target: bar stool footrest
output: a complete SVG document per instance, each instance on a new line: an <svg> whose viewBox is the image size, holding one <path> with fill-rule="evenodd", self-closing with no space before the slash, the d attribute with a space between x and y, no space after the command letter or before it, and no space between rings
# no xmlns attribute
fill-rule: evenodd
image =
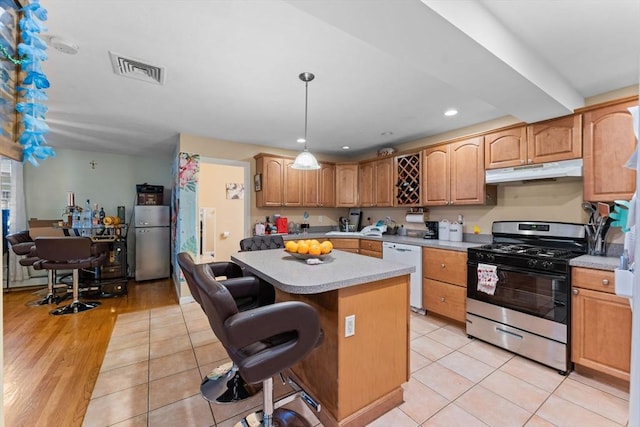
<svg viewBox="0 0 640 427"><path fill-rule="evenodd" d="M68 305L55 309L50 312L51 315L58 315L73 314L81 312L90 310L97 307L102 303L98 302L87 302L75 301Z"/></svg>

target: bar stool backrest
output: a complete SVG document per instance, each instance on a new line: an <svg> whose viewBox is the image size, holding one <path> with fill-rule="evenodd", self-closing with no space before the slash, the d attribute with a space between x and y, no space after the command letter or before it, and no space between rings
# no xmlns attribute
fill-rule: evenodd
<svg viewBox="0 0 640 427"><path fill-rule="evenodd" d="M91 245L92 247L92 240L88 237L39 237L35 239L36 251L36 255L38 258L50 261L63 261L80 260L92 257Z"/></svg>

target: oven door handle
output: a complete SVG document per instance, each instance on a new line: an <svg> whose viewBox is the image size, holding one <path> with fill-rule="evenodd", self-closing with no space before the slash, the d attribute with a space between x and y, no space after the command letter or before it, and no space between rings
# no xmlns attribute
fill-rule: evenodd
<svg viewBox="0 0 640 427"><path fill-rule="evenodd" d="M516 267L511 267L505 266L501 264L487 263L483 263L489 265L496 265L497 269L496 273L499 273L501 270L530 276L545 277L557 280L566 280L566 275L550 274L543 271L538 271L534 272L520 269ZM472 268L477 268L477 263L469 265L474 267Z"/></svg>

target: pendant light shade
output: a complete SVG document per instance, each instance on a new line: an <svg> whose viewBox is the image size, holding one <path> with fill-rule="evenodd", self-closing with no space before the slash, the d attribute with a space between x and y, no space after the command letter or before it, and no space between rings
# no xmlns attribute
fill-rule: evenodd
<svg viewBox="0 0 640 427"><path fill-rule="evenodd" d="M308 151L307 144L307 129L308 107L308 82L314 79L315 76L312 73L304 72L299 75L299 79L305 82L305 113L304 136L304 149L296 158L294 162L290 167L294 169L305 170L314 170L321 169L315 157Z"/></svg>

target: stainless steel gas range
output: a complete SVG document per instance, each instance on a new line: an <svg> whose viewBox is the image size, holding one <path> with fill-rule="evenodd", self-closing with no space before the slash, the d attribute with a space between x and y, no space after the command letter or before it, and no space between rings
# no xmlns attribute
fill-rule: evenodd
<svg viewBox="0 0 640 427"><path fill-rule="evenodd" d="M571 370L570 358L571 280L570 260L587 252L584 224L528 221L499 221L493 223L492 232L493 244L468 249L467 290L467 334L557 369L563 375Z"/></svg>

